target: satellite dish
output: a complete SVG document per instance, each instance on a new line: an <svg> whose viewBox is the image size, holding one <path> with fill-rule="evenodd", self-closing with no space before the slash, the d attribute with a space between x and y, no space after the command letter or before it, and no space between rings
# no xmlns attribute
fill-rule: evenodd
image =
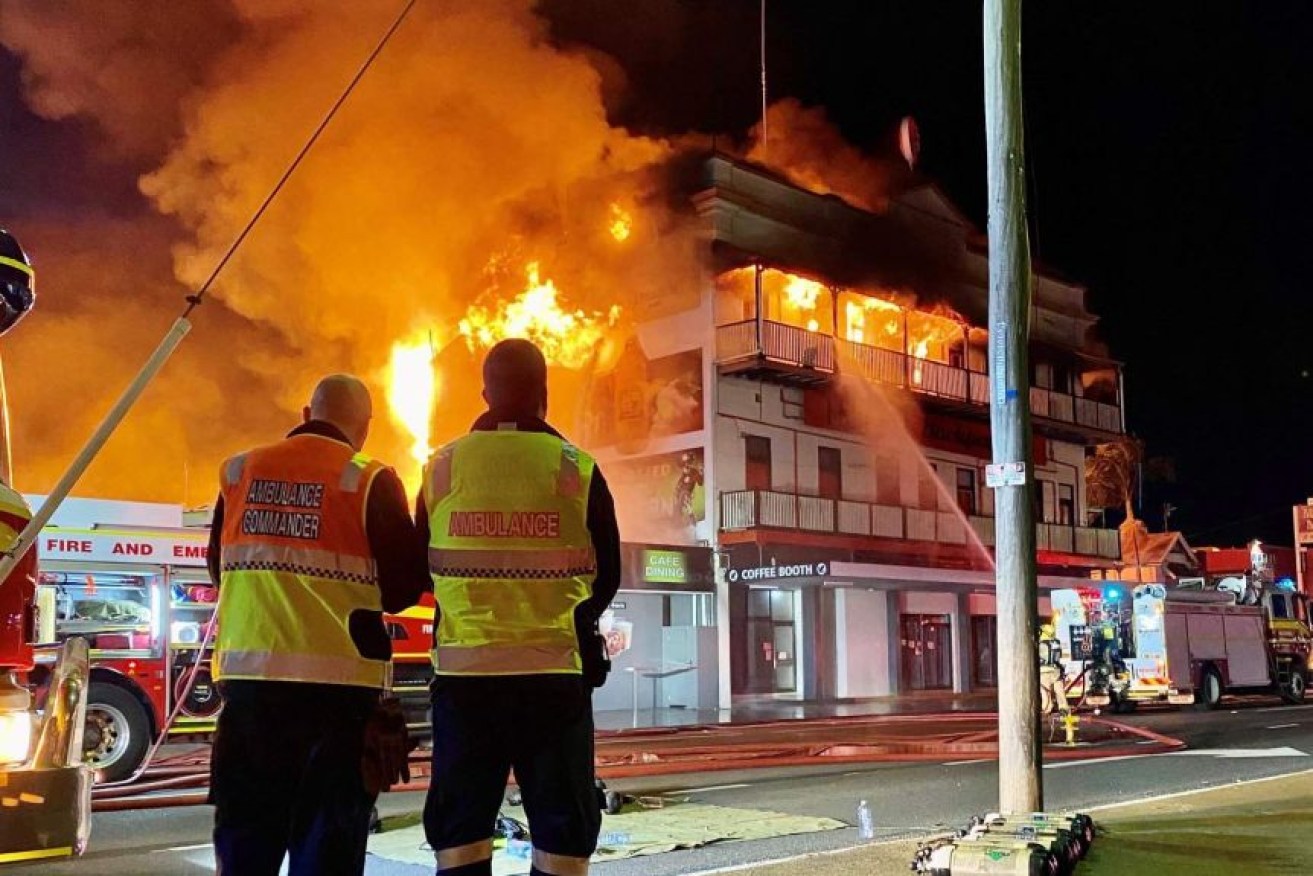
<svg viewBox="0 0 1313 876"><path fill-rule="evenodd" d="M899 128L899 141L900 151L910 168L914 169L919 156L921 145L919 128L913 117L907 116L901 120Z"/></svg>

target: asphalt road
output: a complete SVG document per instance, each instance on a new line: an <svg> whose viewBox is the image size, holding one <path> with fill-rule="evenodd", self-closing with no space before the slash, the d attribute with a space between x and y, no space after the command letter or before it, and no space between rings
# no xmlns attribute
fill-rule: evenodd
<svg viewBox="0 0 1313 876"><path fill-rule="evenodd" d="M1085 808L1313 768L1313 706L1277 706L1272 699L1256 699L1211 713L1160 711L1129 716L1123 719L1184 740L1191 746L1186 752L1096 761L1068 761L1049 764L1044 771L1046 802L1050 809ZM891 838L965 821L970 815L990 809L995 799L997 775L994 762L967 761L936 764L896 764L712 773L610 783L620 790L646 794L663 793L700 802L834 818L851 824L859 799L871 801L880 838ZM14 866L13 872L28 874L175 874L181 876L214 872L209 839L211 813L207 806L182 809L100 814L95 817L90 853L78 860ZM855 830L850 829L747 843L725 843L694 850L594 866L598 876L686 874L851 845L857 841ZM420 876L433 870L370 859L368 876ZM385 795L379 807L386 814L419 810L422 794Z"/></svg>

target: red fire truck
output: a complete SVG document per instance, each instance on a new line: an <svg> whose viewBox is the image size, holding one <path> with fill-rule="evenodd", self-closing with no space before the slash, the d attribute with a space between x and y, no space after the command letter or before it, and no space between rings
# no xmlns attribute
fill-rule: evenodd
<svg viewBox="0 0 1313 876"><path fill-rule="evenodd" d="M1312 668L1309 602L1290 577L1274 575L1274 564L1256 541L1248 550L1203 552L1202 577L1179 580L1170 585L1105 581L1086 589L1056 591L1052 596L1055 629L1071 694L1084 695L1090 705L1111 700L1114 706L1129 708L1140 702L1162 702L1216 709L1225 693L1271 691L1294 703L1303 703Z"/></svg>
<svg viewBox="0 0 1313 876"><path fill-rule="evenodd" d="M202 738L213 731L222 703L209 674L210 646L204 645L218 599L205 568L209 512L184 512L180 506L69 499L38 540L38 665L28 680L38 688L46 681L58 644L73 635L88 638L92 667L83 744L87 759L103 781L120 781L135 774L153 742L163 732L170 741ZM427 684L431 674L428 656L433 614L431 603L386 619L394 645L393 687L404 703L412 731L422 735L427 728Z"/></svg>

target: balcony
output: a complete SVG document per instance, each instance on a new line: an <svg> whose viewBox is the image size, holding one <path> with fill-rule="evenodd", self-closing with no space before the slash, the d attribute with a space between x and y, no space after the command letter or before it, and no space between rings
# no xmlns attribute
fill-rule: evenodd
<svg viewBox="0 0 1313 876"><path fill-rule="evenodd" d="M851 341L775 321L750 319L717 327L717 360L723 373L778 380L801 385L821 385L842 369L876 383L906 389L925 397L987 410L990 398L989 375L983 372L908 355L902 352ZM1042 423L1071 427L1079 433L1122 434L1121 409L1116 405L1047 388L1031 387L1030 398L1032 416Z"/></svg>
<svg viewBox="0 0 1313 876"><path fill-rule="evenodd" d="M992 517L970 516L965 521L957 512L917 509L847 500L840 500L772 491L734 491L721 493L721 531L744 531L758 529L773 529L961 545L976 541L987 548L995 545L995 521ZM1036 549L1107 559L1120 559L1120 543L1117 531L1046 523L1036 525Z"/></svg>

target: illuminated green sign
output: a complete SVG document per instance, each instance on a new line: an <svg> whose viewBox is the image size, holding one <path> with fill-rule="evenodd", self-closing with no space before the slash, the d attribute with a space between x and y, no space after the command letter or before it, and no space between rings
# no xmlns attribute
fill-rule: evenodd
<svg viewBox="0 0 1313 876"><path fill-rule="evenodd" d="M647 549L642 552L644 573L643 577L646 582L672 584L684 584L689 579L684 554L677 551Z"/></svg>

